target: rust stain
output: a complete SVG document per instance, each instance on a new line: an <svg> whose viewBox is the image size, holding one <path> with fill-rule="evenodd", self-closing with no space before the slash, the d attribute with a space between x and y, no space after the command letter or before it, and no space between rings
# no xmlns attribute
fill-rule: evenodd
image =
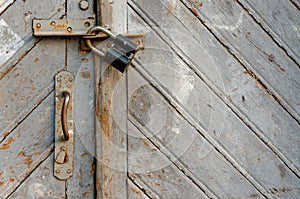
<svg viewBox="0 0 300 199"><path fill-rule="evenodd" d="M0 172L0 176L2 176L3 172Z"/></svg>
<svg viewBox="0 0 300 199"><path fill-rule="evenodd" d="M85 158L88 154L87 152L83 152L85 153L81 154L81 158Z"/></svg>
<svg viewBox="0 0 300 199"><path fill-rule="evenodd" d="M89 71L85 70L85 71L80 72L81 77L82 77L86 79L91 79L92 75Z"/></svg>
<svg viewBox="0 0 300 199"><path fill-rule="evenodd" d="M99 178L96 178L96 183L97 189L100 189L101 185L101 182Z"/></svg>
<svg viewBox="0 0 300 199"><path fill-rule="evenodd" d="M101 113L100 117L102 126L103 135L108 138L110 137L111 127L109 121L109 114L105 107L103 107Z"/></svg>
<svg viewBox="0 0 300 199"><path fill-rule="evenodd" d="M82 58L81 60L85 62L86 62L90 61L86 58Z"/></svg>
<svg viewBox="0 0 300 199"><path fill-rule="evenodd" d="M10 133L8 132L3 133L2 135L4 138L8 136L7 135Z"/></svg>
<svg viewBox="0 0 300 199"><path fill-rule="evenodd" d="M136 195L141 195L142 194L140 190L133 188L132 188L128 191L138 194Z"/></svg>
<svg viewBox="0 0 300 199"><path fill-rule="evenodd" d="M204 7L203 6L203 2L200 2L199 5L200 8Z"/></svg>
<svg viewBox="0 0 300 199"><path fill-rule="evenodd" d="M14 167L10 166L10 173L12 173L13 175L14 171L13 168Z"/></svg>
<svg viewBox="0 0 300 199"><path fill-rule="evenodd" d="M83 195L84 196L86 197L90 195L92 193L90 192L84 192Z"/></svg>
<svg viewBox="0 0 300 199"><path fill-rule="evenodd" d="M284 166L285 165L279 165L278 167L280 171L280 176L283 178L286 174L286 170Z"/></svg>
<svg viewBox="0 0 300 199"><path fill-rule="evenodd" d="M42 153L40 152L34 152L34 155L40 155Z"/></svg>
<svg viewBox="0 0 300 199"><path fill-rule="evenodd" d="M10 178L9 181L11 183L15 181L14 178Z"/></svg>
<svg viewBox="0 0 300 199"><path fill-rule="evenodd" d="M35 57L34 62L38 62L38 60L40 59L36 58Z"/></svg>
<svg viewBox="0 0 300 199"><path fill-rule="evenodd" d="M168 3L167 8L166 16L169 16L173 14L171 13L173 13L175 8L173 4L172 3Z"/></svg>
<svg viewBox="0 0 300 199"><path fill-rule="evenodd" d="M35 143L34 146L38 146L39 144L40 143Z"/></svg>
<svg viewBox="0 0 300 199"><path fill-rule="evenodd" d="M0 181L0 186L3 186L5 183L6 182Z"/></svg>
<svg viewBox="0 0 300 199"><path fill-rule="evenodd" d="M149 147L149 145L147 141L147 139L146 141L144 138L143 143L146 147Z"/></svg>
<svg viewBox="0 0 300 199"><path fill-rule="evenodd" d="M160 184L158 183L154 183L155 186L160 186Z"/></svg>
<svg viewBox="0 0 300 199"><path fill-rule="evenodd" d="M33 161L31 157L27 157L24 161L25 164L30 165L31 165Z"/></svg>
<svg viewBox="0 0 300 199"><path fill-rule="evenodd" d="M199 14L198 10L194 7L191 8L191 9L194 15L197 17L199 16Z"/></svg>
<svg viewBox="0 0 300 199"><path fill-rule="evenodd" d="M10 144L14 142L14 139L12 138L8 138L8 140L2 145L1 149L5 150L8 149Z"/></svg>
<svg viewBox="0 0 300 199"><path fill-rule="evenodd" d="M23 157L26 156L24 152L22 150L18 155L19 157Z"/></svg>
<svg viewBox="0 0 300 199"><path fill-rule="evenodd" d="M93 175L95 172L95 164L93 163L91 168L91 172L89 172Z"/></svg>

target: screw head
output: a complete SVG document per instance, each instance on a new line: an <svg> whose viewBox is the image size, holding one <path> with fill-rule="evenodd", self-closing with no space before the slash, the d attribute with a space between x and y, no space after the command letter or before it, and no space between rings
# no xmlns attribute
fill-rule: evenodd
<svg viewBox="0 0 300 199"><path fill-rule="evenodd" d="M59 78L57 78L57 82L61 82L61 79Z"/></svg>
<svg viewBox="0 0 300 199"><path fill-rule="evenodd" d="M111 47L111 43L108 43L107 46L109 49Z"/></svg>
<svg viewBox="0 0 300 199"><path fill-rule="evenodd" d="M39 23L37 23L36 26L37 28L41 28L41 24Z"/></svg>
<svg viewBox="0 0 300 199"><path fill-rule="evenodd" d="M69 82L72 82L73 80L73 78L69 78Z"/></svg>
<svg viewBox="0 0 300 199"><path fill-rule="evenodd" d="M55 26L56 25L55 21L53 21L49 24L52 26Z"/></svg>
<svg viewBox="0 0 300 199"><path fill-rule="evenodd" d="M140 40L136 41L136 45L140 45L140 41L138 41Z"/></svg>
<svg viewBox="0 0 300 199"><path fill-rule="evenodd" d="M67 173L71 173L71 170L69 169L68 168Z"/></svg>
<svg viewBox="0 0 300 199"><path fill-rule="evenodd" d="M79 2L79 6L81 10L87 10L89 7L89 2L86 0L82 0Z"/></svg>
<svg viewBox="0 0 300 199"><path fill-rule="evenodd" d="M67 29L68 32L71 32L72 30L71 26L70 28L69 26Z"/></svg>
<svg viewBox="0 0 300 199"><path fill-rule="evenodd" d="M58 169L54 172L59 173L60 173L60 170Z"/></svg>

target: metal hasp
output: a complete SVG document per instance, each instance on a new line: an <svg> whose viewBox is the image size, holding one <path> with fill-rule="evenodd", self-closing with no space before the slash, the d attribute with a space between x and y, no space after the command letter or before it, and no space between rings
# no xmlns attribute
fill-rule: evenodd
<svg viewBox="0 0 300 199"><path fill-rule="evenodd" d="M81 19L65 20L67 19L59 20L38 19L33 19L33 35L36 36L86 36L89 29L94 26L95 22L94 19Z"/></svg>
<svg viewBox="0 0 300 199"><path fill-rule="evenodd" d="M73 175L74 155L74 115L73 111L74 97L74 77L70 72L66 71L62 71L55 76L55 141L54 164L54 176L61 180L66 180Z"/></svg>

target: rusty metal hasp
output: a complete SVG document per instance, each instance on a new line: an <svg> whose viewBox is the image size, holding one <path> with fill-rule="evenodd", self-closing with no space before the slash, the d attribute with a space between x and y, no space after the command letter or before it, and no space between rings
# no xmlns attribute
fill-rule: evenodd
<svg viewBox="0 0 300 199"><path fill-rule="evenodd" d="M61 180L65 180L69 178L73 175L74 155L74 116L73 112L74 92L74 78L72 74L67 71L63 71L55 76L55 141L54 164L54 176Z"/></svg>

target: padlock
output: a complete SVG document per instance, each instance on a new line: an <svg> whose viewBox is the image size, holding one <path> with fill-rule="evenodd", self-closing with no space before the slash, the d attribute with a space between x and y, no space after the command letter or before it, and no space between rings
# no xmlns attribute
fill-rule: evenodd
<svg viewBox="0 0 300 199"><path fill-rule="evenodd" d="M99 26L97 26L92 28L88 31L88 35L89 34L99 31L97 32L103 32L109 36L114 39L114 40L111 46L106 53L105 53L94 47L89 39L86 40L86 44L97 54L103 57L106 62L118 70L123 73L129 65L131 62L134 56L137 51L137 46L125 37L121 35L116 35L111 32L103 27Z"/></svg>
<svg viewBox="0 0 300 199"><path fill-rule="evenodd" d="M130 64L131 60L130 58L124 55L124 54L113 48L109 48L105 55L104 60L107 63L114 67L118 70L123 73L126 69L129 64Z"/></svg>

